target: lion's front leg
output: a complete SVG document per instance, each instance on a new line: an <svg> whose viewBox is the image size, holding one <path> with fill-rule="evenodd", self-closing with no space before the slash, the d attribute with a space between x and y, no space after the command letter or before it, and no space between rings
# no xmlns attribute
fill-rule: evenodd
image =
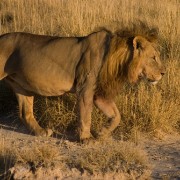
<svg viewBox="0 0 180 180"><path fill-rule="evenodd" d="M91 124L91 117L93 101L93 93L91 92L85 92L85 93L80 95L78 99L79 103L79 120L80 126L79 131L80 137L80 141L85 141L83 140L88 139L92 136L90 132Z"/></svg>
<svg viewBox="0 0 180 180"><path fill-rule="evenodd" d="M110 118L110 122L108 126L107 127L103 127L99 135L99 136L103 138L104 137L108 136L119 124L120 120L120 114L118 109L115 103L113 102L115 101L104 99L106 98L99 97L95 97L94 102L97 107L109 118Z"/></svg>

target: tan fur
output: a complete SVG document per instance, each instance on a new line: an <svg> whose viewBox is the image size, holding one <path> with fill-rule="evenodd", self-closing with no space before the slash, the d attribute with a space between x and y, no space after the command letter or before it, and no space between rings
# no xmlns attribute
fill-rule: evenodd
<svg viewBox="0 0 180 180"><path fill-rule="evenodd" d="M90 129L91 125L91 115L93 102L111 121L108 127L102 129L99 136L103 137L111 133L117 127L120 120L120 114L113 100L114 96L119 93L120 89L124 83L136 83L140 77L144 77L151 82L155 83L160 80L164 72L164 68L161 63L158 50L156 49L154 36L146 34L125 31L113 33L104 30L90 34L85 37L78 38L74 37L67 38L44 36L22 33L11 33L0 36L0 79L4 79L13 89L17 97L19 105L19 111L20 118L35 135L50 135L52 131L41 128L37 122L33 114L33 96L36 94L47 96L54 96L61 95L67 92L76 92L79 106L79 112L78 112L80 124L79 131L81 140L91 137Z"/></svg>

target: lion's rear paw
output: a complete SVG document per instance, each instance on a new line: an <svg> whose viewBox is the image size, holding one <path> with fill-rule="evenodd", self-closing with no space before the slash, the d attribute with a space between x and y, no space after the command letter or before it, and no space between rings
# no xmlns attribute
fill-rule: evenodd
<svg viewBox="0 0 180 180"><path fill-rule="evenodd" d="M98 138L99 139L101 140L106 139L111 136L111 132L106 128L104 128L106 127L102 128L101 132L99 133Z"/></svg>
<svg viewBox="0 0 180 180"><path fill-rule="evenodd" d="M90 145L95 143L97 141L93 138L95 137L90 137L92 138L88 138L80 140L81 143L85 145Z"/></svg>
<svg viewBox="0 0 180 180"><path fill-rule="evenodd" d="M93 141L94 141L94 138L92 134L90 133L85 133L87 134L84 133L82 137L82 133L80 137L80 142L83 144L88 144Z"/></svg>
<svg viewBox="0 0 180 180"><path fill-rule="evenodd" d="M53 133L54 132L50 129L42 129L37 132L35 132L36 137L37 136L41 136L48 137L52 135Z"/></svg>
<svg viewBox="0 0 180 180"><path fill-rule="evenodd" d="M50 129L46 129L46 136L49 137L53 134L53 131Z"/></svg>

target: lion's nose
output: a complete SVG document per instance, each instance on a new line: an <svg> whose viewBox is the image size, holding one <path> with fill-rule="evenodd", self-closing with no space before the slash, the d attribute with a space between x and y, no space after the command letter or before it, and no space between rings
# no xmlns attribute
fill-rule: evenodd
<svg viewBox="0 0 180 180"><path fill-rule="evenodd" d="M161 73L162 77L165 73L163 73L165 72Z"/></svg>

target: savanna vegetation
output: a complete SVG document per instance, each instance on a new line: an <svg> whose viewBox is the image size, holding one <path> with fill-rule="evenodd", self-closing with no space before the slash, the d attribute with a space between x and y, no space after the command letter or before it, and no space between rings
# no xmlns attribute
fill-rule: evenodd
<svg viewBox="0 0 180 180"><path fill-rule="evenodd" d="M166 73L160 82L155 86L150 85L146 82L142 82L138 85L131 87L127 86L123 87L116 99L121 115L122 120L118 128L114 131L113 136L117 141L122 140L129 140L138 143L139 138L142 136L163 138L165 134L179 132L180 128L180 64L179 60L180 44L180 31L179 10L180 8L178 0L166 0L162 1L158 0L137 0L133 1L129 0L113 0L111 1L103 0L12 0L0 0L0 34L17 31L60 36L85 36L101 27L114 31L127 27L131 27L135 23L145 22L150 27L157 27L159 31L159 41L162 60L166 67ZM72 133L77 135L76 131L78 124L76 113L76 99L75 95L69 94L62 97L37 97L35 104L35 112L42 126L52 128L58 134ZM84 167L91 172L95 170L104 172L114 170L115 164L120 158L124 159L121 147L118 153L117 143L116 146L104 147L109 153L106 154L107 160L102 162L104 158L98 149L96 153L91 153L85 148L73 153L76 158L70 158L65 162L71 161L70 165L74 164L74 167ZM15 99L11 91L1 81L0 88L0 111L10 111L12 106L6 103L7 98L11 96L10 100ZM107 123L106 118L94 107L92 126L92 132L95 137L103 125ZM135 152L128 152L136 164L139 157L138 152L136 157L131 155ZM81 157L86 157L91 154L91 158L87 159ZM116 153L112 156L114 149L115 148ZM93 159L97 159L96 163ZM91 165L96 164L96 166Z"/></svg>

